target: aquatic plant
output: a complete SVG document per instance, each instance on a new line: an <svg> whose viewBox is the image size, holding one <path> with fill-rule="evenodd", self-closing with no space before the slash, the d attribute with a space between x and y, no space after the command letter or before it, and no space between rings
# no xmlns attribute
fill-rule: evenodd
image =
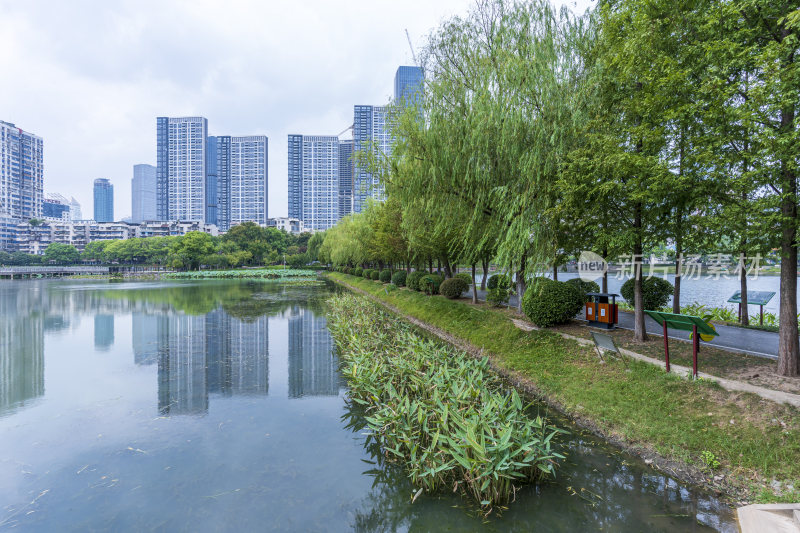
<svg viewBox="0 0 800 533"><path fill-rule="evenodd" d="M542 417L531 418L526 413L527 409L516 390L508 390L489 368L488 359L475 359L460 351L425 338L407 325L362 299L347 293L330 298L329 327L344 362L342 370L350 385L349 399L365 408L367 425L381 447L386 458L404 465L411 481L420 491L459 490L475 499L485 514L512 500L518 487L555 474L556 461L564 457L553 451L553 440L560 430L548 425Z"/></svg>
<svg viewBox="0 0 800 533"><path fill-rule="evenodd" d="M165 274L163 277L167 279L255 279L253 278L268 279L301 278L315 278L317 274L315 271L304 269L233 269L231 270L216 270L196 271L178 272Z"/></svg>

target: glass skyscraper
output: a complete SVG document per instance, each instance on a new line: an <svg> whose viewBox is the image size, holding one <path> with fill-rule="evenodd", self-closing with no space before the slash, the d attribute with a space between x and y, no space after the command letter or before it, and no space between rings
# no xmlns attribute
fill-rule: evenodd
<svg viewBox="0 0 800 533"><path fill-rule="evenodd" d="M417 102L419 98L419 93L421 92L424 78L422 68L415 66L401 66L397 69L394 81L394 100L396 104L404 105L411 102Z"/></svg>
<svg viewBox="0 0 800 533"><path fill-rule="evenodd" d="M354 151L372 150L378 154L391 155L392 143L392 134L390 120L390 106L355 105L354 110L354 118L353 133ZM383 199L383 188L379 178L362 165L356 163L354 167L353 188L353 212L358 213L362 212L366 204L367 198Z"/></svg>
<svg viewBox="0 0 800 533"><path fill-rule="evenodd" d="M132 182L132 213L131 218L133 222L140 222L157 220L156 197L156 166L145 164L138 164L133 166L134 172Z"/></svg>
<svg viewBox="0 0 800 533"><path fill-rule="evenodd" d="M207 204L206 195L207 164L206 155L208 131L207 119L200 117L157 117L157 215L159 220L205 221Z"/></svg>
<svg viewBox="0 0 800 533"><path fill-rule="evenodd" d="M230 226L230 176L231 136L209 136L207 142L207 168L206 191L206 222L217 225L223 231L227 231Z"/></svg>
<svg viewBox="0 0 800 533"><path fill-rule="evenodd" d="M98 222L114 222L113 190L113 186L109 180L104 178L94 179L94 220Z"/></svg>

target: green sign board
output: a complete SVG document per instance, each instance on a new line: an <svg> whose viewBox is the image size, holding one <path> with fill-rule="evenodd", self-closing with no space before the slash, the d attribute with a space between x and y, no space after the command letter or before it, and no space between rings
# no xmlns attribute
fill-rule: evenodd
<svg viewBox="0 0 800 533"><path fill-rule="evenodd" d="M768 291L747 291L747 299L749 305L765 305L773 298L776 293ZM739 304L742 303L741 298L741 291L736 291L727 302L731 303L735 303Z"/></svg>
<svg viewBox="0 0 800 533"><path fill-rule="evenodd" d="M645 313L655 320L659 325L663 326L666 321L667 328L692 332L695 325L699 334L704 335L718 336L718 333L705 322L701 317L655 311L645 310Z"/></svg>

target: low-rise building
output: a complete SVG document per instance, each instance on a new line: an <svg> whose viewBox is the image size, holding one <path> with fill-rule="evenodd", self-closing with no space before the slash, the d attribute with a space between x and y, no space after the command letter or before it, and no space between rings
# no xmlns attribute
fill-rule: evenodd
<svg viewBox="0 0 800 533"><path fill-rule="evenodd" d="M302 220L296 218L284 217L278 217L276 218L271 218L267 219L266 227L273 227L287 232L296 235L308 231L314 232L306 229Z"/></svg>
<svg viewBox="0 0 800 533"><path fill-rule="evenodd" d="M194 231L200 231L208 234L212 236L219 236L219 228L214 224L209 224L198 221L146 221L138 224L134 223L130 224L133 229L133 237L141 238L152 237L181 236Z"/></svg>

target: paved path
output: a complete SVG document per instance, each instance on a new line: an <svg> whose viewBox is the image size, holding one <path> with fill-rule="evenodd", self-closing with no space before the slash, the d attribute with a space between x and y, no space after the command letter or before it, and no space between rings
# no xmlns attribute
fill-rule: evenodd
<svg viewBox="0 0 800 533"><path fill-rule="evenodd" d="M714 325L719 335L710 342L703 342L703 345L708 345L729 351L750 354L773 359L777 359L779 339L777 333L759 330L719 325ZM620 311L618 327L630 330L634 329L634 314ZM647 315L645 319L647 332L661 336L663 331L661 326ZM680 331L669 329L669 337L675 339L690 340L690 332ZM517 307L517 296L512 296L509 301L509 306ZM479 300L485 300L487 291L478 290L478 296ZM575 319L584 321L584 316L582 311ZM471 290L463 296L471 296Z"/></svg>

